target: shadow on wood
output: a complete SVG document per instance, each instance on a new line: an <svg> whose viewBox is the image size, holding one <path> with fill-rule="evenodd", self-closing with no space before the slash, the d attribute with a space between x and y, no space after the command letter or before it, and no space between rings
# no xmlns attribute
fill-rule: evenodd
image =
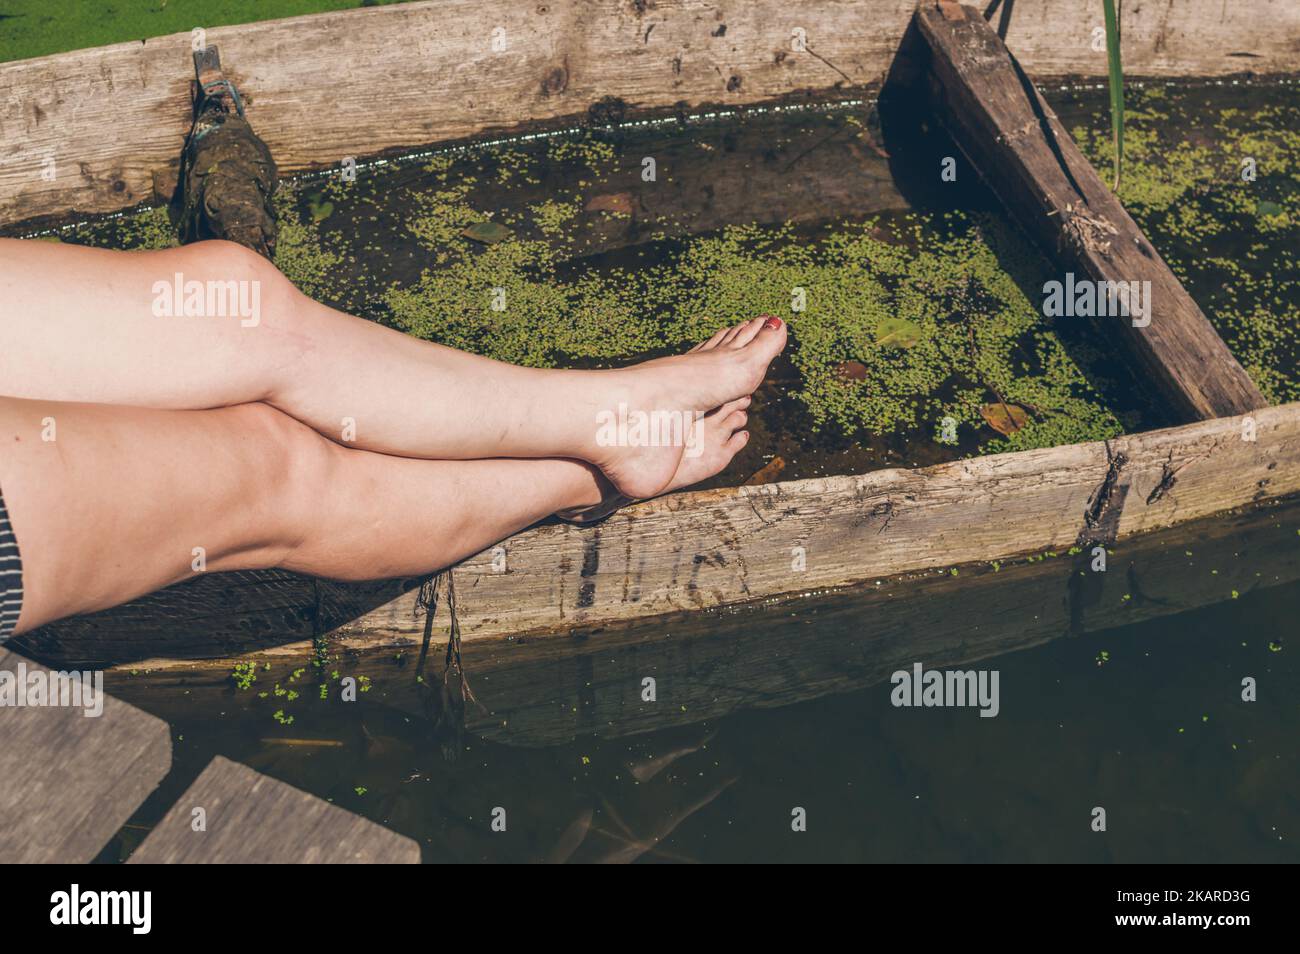
<svg viewBox="0 0 1300 954"><path fill-rule="evenodd" d="M1077 636L1207 606L1262 588L1300 581L1300 502L1260 507L1110 546L1104 571L1093 570L1096 556L1090 548L1073 555L1064 550L1000 566L975 566L886 579L861 588L658 617L649 622L580 627L564 635L465 642L464 662L481 708L466 706L469 732L502 743L533 746L560 744L582 735L621 736L714 719L743 708L780 706L878 684L918 661L930 667L963 665L1063 637ZM228 666L189 664L128 676L120 671L110 674L115 693L165 717L219 703L226 719L264 722L282 702L235 689ZM440 675L446 623L435 626L428 664L421 671L414 652L343 637L333 644L340 658L330 665L346 675L365 676L372 682L367 701L424 717L431 688ZM260 685L272 685L307 663L301 653L293 657L258 656ZM644 701L645 678L655 679L655 702ZM334 706L311 698L298 717L310 720L313 705ZM315 697L308 684L302 697Z"/></svg>

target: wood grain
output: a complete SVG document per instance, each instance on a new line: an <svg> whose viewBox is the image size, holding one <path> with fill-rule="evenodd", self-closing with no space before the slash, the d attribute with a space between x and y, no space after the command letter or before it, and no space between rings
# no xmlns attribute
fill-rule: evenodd
<svg viewBox="0 0 1300 954"><path fill-rule="evenodd" d="M858 476L823 478L674 495L627 509L594 528L543 527L515 537L506 546L506 573L494 572L490 550L468 561L456 570L463 638L468 642L538 633L588 631L618 620L713 607L835 587L869 584L884 577L1067 548L1082 541L1111 542L1252 503L1300 492L1300 403L1254 412L1255 441L1243 440L1243 417L1225 418L1097 442L976 458L914 470L885 470ZM348 636L420 635L423 623L410 592L340 628ZM792 570L796 547L805 548L806 570Z"/></svg>
<svg viewBox="0 0 1300 954"><path fill-rule="evenodd" d="M161 781L171 767L171 737L166 723L117 699L105 697L101 714L88 717L85 705L0 707L0 863L85 863L91 861ZM49 671L22 656L0 648L0 672L13 674L14 680L36 672L46 676Z"/></svg>
<svg viewBox="0 0 1300 954"><path fill-rule="evenodd" d="M274 864L419 863L421 851L414 841L242 765L217 756L129 858L129 864L183 863ZM202 809L206 830L195 831L193 827L195 809Z"/></svg>
<svg viewBox="0 0 1300 954"><path fill-rule="evenodd" d="M957 576L943 570L900 576L815 597L792 596L710 610L672 614L561 635L473 641L465 646L464 662L480 705L466 707L468 730L503 744L530 746L566 744L579 736L617 737L713 720L745 708L783 706L879 684L898 668L961 666L1063 637L1094 633L1188 611L1300 580L1300 502L1264 504L1112 544L1104 573L1095 569L1091 551L962 568ZM276 701L258 700L256 691L232 692L229 661L194 661L114 680L114 691L169 719L191 717L196 706L219 705L229 732L263 728ZM414 641L399 658L400 636L382 646L372 637L339 637L330 641L342 673L371 679L367 702L421 717L428 714L430 689L439 679L446 626L432 626L430 656L422 671ZM248 657L272 668L259 673L258 686L283 682L307 660L303 651L295 658L276 653ZM329 717L331 705L305 701L305 718ZM657 680L657 699L644 701L642 680L649 674Z"/></svg>
<svg viewBox="0 0 1300 954"><path fill-rule="evenodd" d="M1195 420L1244 413L1268 403L1163 259L1074 143L1070 135L978 10L947 1L924 0L917 9L917 23L931 50L930 69L940 88L935 107L957 144L1022 228L1063 268L1055 277L1065 284L1067 269L1081 281L1147 284L1147 313L1140 319L1117 315L1096 320L1099 332L1130 353L1174 411L1174 420Z"/></svg>
<svg viewBox="0 0 1300 954"><path fill-rule="evenodd" d="M219 45L224 66L244 94L250 118L286 173L336 164L342 159L540 125L568 125L605 97L619 98L635 114L711 105L732 106L875 87L888 67L914 11L914 0L814 0L796 5L772 0L590 0L521 4L500 0L437 0L208 29L205 41ZM151 198L155 172L163 177L176 161L189 124L190 34L174 35L0 65L0 222L122 209ZM1170 0L1127 8L1123 24L1128 75L1184 76L1293 71L1300 60L1300 8L1290 0ZM1017 3L1007 25L1007 41L1036 80L1071 75L1104 76L1106 57L1091 48L1101 11L1072 0ZM504 30L505 50L493 50L493 30ZM806 31L805 49L794 50L794 30ZM45 158L54 159L55 177L41 176Z"/></svg>
<svg viewBox="0 0 1300 954"><path fill-rule="evenodd" d="M876 580L1130 538L1300 492L1300 403L1256 412L1097 442L970 459L930 467L677 494L628 508L592 529L550 524L519 534L505 543L505 572L494 572L494 547L464 562L455 571L465 646L534 640L561 654L574 652L572 633L587 639L609 626L836 589L874 587ZM216 659L228 676L232 653L207 633L220 608L207 606L204 626L176 626L188 603L186 582L150 598L174 607L173 623L151 628L152 638L128 637L144 625L140 612L120 609L47 627L22 639L43 657L142 669L190 671L186 660ZM418 646L425 633L424 613L417 610L412 581L395 581L389 588L368 592L349 621L332 616L335 645L347 651ZM274 625L282 606L260 619L256 586L249 583L244 596L228 604L229 628L239 628L241 650L269 660L303 660L311 653L311 641ZM796 547L803 547L804 570L795 570ZM348 607L347 586L331 605ZM386 593L395 596L378 606L374 601Z"/></svg>

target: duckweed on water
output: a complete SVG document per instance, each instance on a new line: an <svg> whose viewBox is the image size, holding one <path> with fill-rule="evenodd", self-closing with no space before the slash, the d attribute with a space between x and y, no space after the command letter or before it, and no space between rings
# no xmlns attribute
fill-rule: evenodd
<svg viewBox="0 0 1300 954"><path fill-rule="evenodd" d="M930 445L948 457L1111 437L1141 422L1112 408L1075 362L1080 348L1065 346L1066 330L1043 316L1034 296L1044 267L1000 219L964 214L891 213L862 222L847 218L813 226L736 224L693 237L681 224L623 212L636 198L616 183L615 168L641 159L609 142L587 136L436 158L398 183L285 185L275 200L282 224L276 263L302 291L429 340L532 367L609 365L686 348L724 325L769 312L790 321L792 382L806 427L848 442L872 436ZM1288 158L1300 153L1300 108L1287 98L1245 111L1228 98L1215 109L1154 86L1135 94L1126 132L1126 172L1121 198L1209 315L1271 402L1300 399L1295 367L1298 290L1293 256L1300 220L1300 172ZM164 210L152 210L120 221L112 233L85 229L79 239L134 248L174 244ZM1100 96L1064 117L1087 155L1104 171L1109 168L1109 128ZM589 232L616 220L636 232L636 240L593 249ZM487 246L464 237L465 228L487 221L509 228L511 237ZM1025 425L1004 436L985 423L989 405L1011 405L1016 412L1000 416ZM1254 159L1255 182L1240 178L1243 158ZM672 181L671 164L661 169L661 187Z"/></svg>
<svg viewBox="0 0 1300 954"><path fill-rule="evenodd" d="M414 287L391 290L386 299L393 323L412 334L522 364L547 368L576 358L616 360L632 354L685 348L724 325L766 312L788 317L793 337L791 356L803 382L798 392L816 427L880 433L938 425L945 415L971 427L979 427L979 407L989 400L1004 400L1032 409L1031 423L1009 438L990 437L985 449L1037 446L1111 436L1121 431L1118 421L1103 407L1032 304L1005 273L976 225L956 217L953 237L943 238L914 222L915 250L874 237L874 223L844 226L815 241L799 241L789 228L728 227L719 234L690 240L658 265L582 273L567 282L557 274L563 262L548 243L520 240L477 251L455 241L443 249L449 265L426 273ZM838 369L849 358L861 362L866 372L855 381ZM891 333L901 318L917 331L903 340ZM803 288L804 311L791 313L792 293ZM495 312L492 289L504 289L506 308Z"/></svg>
<svg viewBox="0 0 1300 954"><path fill-rule="evenodd" d="M1126 112L1125 177L1119 196L1207 315L1271 404L1300 400L1300 375L1295 374L1300 352L1300 287L1295 253L1300 244L1300 104L1293 93L1248 92L1230 87L1194 92L1152 86L1135 94L1132 112ZM1097 169L1109 169L1111 142L1103 130L1090 120L1074 127L1075 138ZM1240 105L1248 94L1264 102L1250 109Z"/></svg>

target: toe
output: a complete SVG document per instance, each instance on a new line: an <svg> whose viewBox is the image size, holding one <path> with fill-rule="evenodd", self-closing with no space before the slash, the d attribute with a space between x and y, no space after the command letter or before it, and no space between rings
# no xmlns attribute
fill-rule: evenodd
<svg viewBox="0 0 1300 954"><path fill-rule="evenodd" d="M738 336L751 322L743 322L728 329L725 336L720 344L721 347L726 347L732 345Z"/></svg>
<svg viewBox="0 0 1300 954"><path fill-rule="evenodd" d="M736 335L729 343L732 347L742 347L750 343L760 332L764 327L766 321L774 316L762 315L742 325Z"/></svg>
<svg viewBox="0 0 1300 954"><path fill-rule="evenodd" d="M692 353L701 351L710 350L718 346L732 328L722 328L706 341L700 343L690 350Z"/></svg>
<svg viewBox="0 0 1300 954"><path fill-rule="evenodd" d="M742 397L724 404L710 412L706 417L717 419L724 419L737 410L743 410L749 407L752 402L752 397L748 395Z"/></svg>
<svg viewBox="0 0 1300 954"><path fill-rule="evenodd" d="M787 325L777 317L767 316L761 319L761 324L751 340L745 347L757 359L769 364L785 346L787 339Z"/></svg>
<svg viewBox="0 0 1300 954"><path fill-rule="evenodd" d="M735 432L723 445L725 450L733 456L741 450L748 442L750 435L748 431L742 430Z"/></svg>
<svg viewBox="0 0 1300 954"><path fill-rule="evenodd" d="M748 420L748 416L746 411L737 409L733 411L721 419L719 426L724 434L729 434L744 428Z"/></svg>

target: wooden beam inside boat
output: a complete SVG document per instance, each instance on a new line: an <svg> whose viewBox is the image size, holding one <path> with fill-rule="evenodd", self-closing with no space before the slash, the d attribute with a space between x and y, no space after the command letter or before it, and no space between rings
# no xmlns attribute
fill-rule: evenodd
<svg viewBox="0 0 1300 954"><path fill-rule="evenodd" d="M916 0L813 0L795 5L776 0L729 0L705 5L689 0L585 0L522 5L506 0L436 0L208 29L202 41L220 46L227 71L241 89L250 117L285 173L338 164L341 160L503 131L571 124L604 100L604 115L666 113L712 105L728 107L815 95L824 97L878 86L912 17ZM179 34L0 65L0 221L7 224L51 216L115 211L153 199L155 176L166 182L189 126L192 34ZM1125 66L1130 76L1219 76L1240 72L1277 73L1295 70L1295 37L1300 34L1300 6L1289 0L1171 0L1124 9ZM1101 20L1099 7L1070 0L1006 1L998 17L1008 40L1035 79L1105 75L1106 57L1093 49L1092 37Z"/></svg>
<svg viewBox="0 0 1300 954"><path fill-rule="evenodd" d="M978 11L949 0L924 0L917 9L917 23L931 50L930 70L939 87L934 106L957 144L1012 215L1037 243L1094 289L1137 289L1132 300L1145 303L1131 314L1098 319L1100 330L1132 354L1179 419L1195 420L1248 412L1268 403L1187 291L1080 150L1008 49ZM1062 274L1062 293L1073 300L1072 283ZM1128 304L1122 290L1110 302ZM1097 308L1110 296L1096 291Z"/></svg>

